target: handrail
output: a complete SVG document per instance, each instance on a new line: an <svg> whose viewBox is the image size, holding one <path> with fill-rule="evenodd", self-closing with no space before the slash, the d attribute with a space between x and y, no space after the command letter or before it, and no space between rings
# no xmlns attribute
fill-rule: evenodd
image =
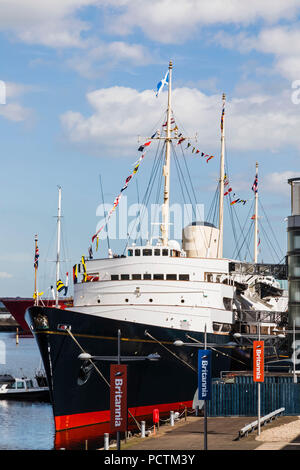
<svg viewBox="0 0 300 470"><path fill-rule="evenodd" d="M239 440L242 437L246 436L255 429L257 428L258 424L258 420L256 420L240 429L238 436L235 440ZM285 408L280 408L266 415L260 419L260 424L263 425L282 414L285 410Z"/></svg>

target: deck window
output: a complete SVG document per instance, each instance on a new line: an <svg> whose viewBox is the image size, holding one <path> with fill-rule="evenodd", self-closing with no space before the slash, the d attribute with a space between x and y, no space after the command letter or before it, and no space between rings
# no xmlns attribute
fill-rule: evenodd
<svg viewBox="0 0 300 470"><path fill-rule="evenodd" d="M177 275L175 274L167 274L166 276L166 280L177 280Z"/></svg>
<svg viewBox="0 0 300 470"><path fill-rule="evenodd" d="M128 251L128 256L133 256L133 251L134 250L130 249Z"/></svg>
<svg viewBox="0 0 300 470"><path fill-rule="evenodd" d="M129 280L130 279L129 274L121 274L121 280Z"/></svg>
<svg viewBox="0 0 300 470"><path fill-rule="evenodd" d="M153 277L154 280L162 280L164 279L164 275L162 274L154 274Z"/></svg>
<svg viewBox="0 0 300 470"><path fill-rule="evenodd" d="M147 274L149 273L145 274L144 273L143 278L145 280L151 280L151 274Z"/></svg>
<svg viewBox="0 0 300 470"><path fill-rule="evenodd" d="M143 249L143 256L152 256L152 249Z"/></svg>
<svg viewBox="0 0 300 470"><path fill-rule="evenodd" d="M161 253L160 249L154 249L154 255L156 256L160 256L161 254Z"/></svg>
<svg viewBox="0 0 300 470"><path fill-rule="evenodd" d="M112 281L119 280L119 275L115 274L116 275L111 275L111 279Z"/></svg>
<svg viewBox="0 0 300 470"><path fill-rule="evenodd" d="M179 280L185 281L189 281L189 274L179 274Z"/></svg>
<svg viewBox="0 0 300 470"><path fill-rule="evenodd" d="M140 249L135 249L135 256L140 256L141 252Z"/></svg>
<svg viewBox="0 0 300 470"><path fill-rule="evenodd" d="M169 256L169 250L167 249L163 249L162 251L162 255L165 256Z"/></svg>
<svg viewBox="0 0 300 470"><path fill-rule="evenodd" d="M132 274L132 280L141 280L141 274Z"/></svg>

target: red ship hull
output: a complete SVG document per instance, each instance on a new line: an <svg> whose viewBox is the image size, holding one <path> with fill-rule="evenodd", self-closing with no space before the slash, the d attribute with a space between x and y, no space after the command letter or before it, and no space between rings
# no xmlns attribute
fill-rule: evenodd
<svg viewBox="0 0 300 470"><path fill-rule="evenodd" d="M9 312L14 318L23 331L21 332L27 336L33 336L25 320L25 315L26 309L34 305L34 298L9 297L7 298L0 298L0 300L4 305ZM73 305L72 299L68 299L64 300L60 299L59 302L60 308L64 308L69 307ZM55 300L43 300L43 305L50 307L55 305Z"/></svg>

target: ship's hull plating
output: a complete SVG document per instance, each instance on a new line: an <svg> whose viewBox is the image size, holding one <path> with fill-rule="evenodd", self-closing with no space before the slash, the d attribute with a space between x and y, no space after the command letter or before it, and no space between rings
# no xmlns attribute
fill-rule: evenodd
<svg viewBox="0 0 300 470"><path fill-rule="evenodd" d="M132 322L115 320L47 307L32 307L27 310L26 319L35 335L42 357L48 380L53 408L56 430L60 430L109 421L110 417L109 371L110 363L106 361L97 362L98 373L93 367L89 370L88 364L77 358L82 351L99 356L117 356L117 331L121 329L121 356L146 356L157 352L162 359L154 362L147 360L128 363L128 409L134 417L150 415L155 407L162 412L182 410L186 407L191 407L197 388L197 349L188 347L175 347L172 342L179 339L190 342L186 334L202 342L204 341L204 333L153 326ZM216 348L220 353L213 351L212 369L214 377L219 377L221 371L236 370L241 367L241 362L232 359L233 350L222 348L230 339L229 335L207 334L207 341L217 343L221 346ZM72 337L64 328L71 327ZM87 366L85 373L82 366Z"/></svg>

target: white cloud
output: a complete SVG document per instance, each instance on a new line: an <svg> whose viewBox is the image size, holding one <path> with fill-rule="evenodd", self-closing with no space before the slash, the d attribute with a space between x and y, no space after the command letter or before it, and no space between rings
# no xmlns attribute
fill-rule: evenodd
<svg viewBox="0 0 300 470"><path fill-rule="evenodd" d="M0 272L0 278L3 279L7 278L11 278L13 277L12 274L10 274L6 272Z"/></svg>
<svg viewBox="0 0 300 470"><path fill-rule="evenodd" d="M0 5L0 31L12 33L18 38L26 43L33 44L37 43L54 47L78 47L82 46L82 39L81 34L90 27L87 23L79 19L75 16L82 8L100 3L98 0L45 0L41 1L31 0L1 0Z"/></svg>
<svg viewBox="0 0 300 470"><path fill-rule="evenodd" d="M130 88L120 87L114 87L97 90L87 94L87 99L92 109L91 116L86 116L76 111L69 111L61 116L61 123L68 139L74 143L88 145L92 144L102 148L107 148L117 155L124 154L132 151L139 135L147 136L153 130L153 126L159 119L163 120L162 114L166 107L166 92L162 93L159 98L155 98L155 91L147 90L140 92ZM284 92L278 95L255 94L242 98L235 98L229 101L226 106L226 126L227 144L231 149L240 150L264 150L275 152L286 146L293 146L300 149L299 124L299 107L292 104L289 92ZM221 96L217 95L207 95L194 88L176 88L173 92L173 108L178 126L182 124L187 135L192 138L198 132L198 138L202 148L209 152L219 151L220 131Z"/></svg>
<svg viewBox="0 0 300 470"><path fill-rule="evenodd" d="M176 43L191 37L199 27L220 24L236 24L247 25L261 20L270 23L275 23L281 19L295 19L300 8L298 0L252 0L248 2L237 0L218 0L145 0L45 0L41 1L33 0L0 0L0 31L12 33L19 39L29 44L41 44L52 47L82 47L86 41L83 34L90 29L92 21L91 15L83 20L79 17L86 7L97 7L105 18L105 29L120 35L128 35L138 27L149 37L157 42L164 43Z"/></svg>
<svg viewBox="0 0 300 470"><path fill-rule="evenodd" d="M287 171L281 172L275 172L268 174L263 177L263 186L265 191L278 194L282 194L286 195L290 193L290 187L287 183L288 179L297 176L294 171Z"/></svg>
<svg viewBox="0 0 300 470"><path fill-rule="evenodd" d="M130 44L120 41L116 41L109 43L101 43L85 52L85 55L77 55L67 61L68 65L75 70L81 75L89 78L103 75L103 66L111 68L121 63L126 64L126 66L139 65L147 65L153 62L151 55L145 47L139 44Z"/></svg>
<svg viewBox="0 0 300 470"><path fill-rule="evenodd" d="M275 57L274 64L274 69L284 77L291 80L300 79L300 64L299 60L300 48L300 35L299 22L288 26L279 26L264 28L255 36L242 32L235 35L222 32L215 34L215 41L219 43L222 47L238 50L243 53L247 53L252 50L256 50L265 54L271 54Z"/></svg>
<svg viewBox="0 0 300 470"><path fill-rule="evenodd" d="M138 27L153 40L164 43L180 42L185 39L192 37L196 29L203 26L210 26L216 24L240 24L247 25L262 20L269 22L275 22L282 18L291 19L295 18L300 7L297 0L263 0L253 0L249 2L243 2L237 0L217 0L175 0L135 0L122 1L123 11L114 21L108 24L111 30L120 34L128 34Z"/></svg>

